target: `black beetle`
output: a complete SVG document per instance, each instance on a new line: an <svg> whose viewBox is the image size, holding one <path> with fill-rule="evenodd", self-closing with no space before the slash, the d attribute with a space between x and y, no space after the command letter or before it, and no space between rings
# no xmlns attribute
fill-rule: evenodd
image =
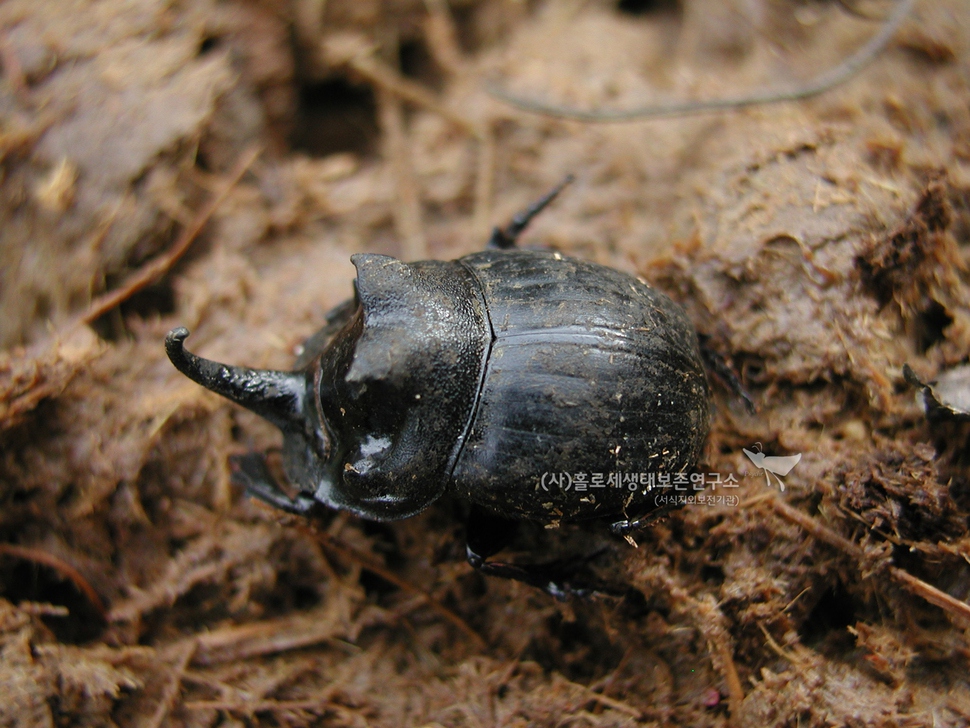
<svg viewBox="0 0 970 728"><path fill-rule="evenodd" d="M515 240L529 221L560 192L562 185L492 235L488 250L451 261L402 262L384 255L353 255L357 276L355 298L330 312L326 326L308 340L293 372L254 370L207 361L184 350L185 327L170 331L165 344L172 363L189 378L261 415L283 430L283 469L300 491L291 499L271 477L261 454L240 458L238 477L250 493L285 511L308 515L322 505L379 521L403 519L422 511L447 491L471 503L479 516L469 520L468 561L487 573L521 579L560 596L568 589L537 569L484 561L504 545L496 519L527 519L548 524L610 518L614 532L623 536L658 513L652 478L690 471L699 456L708 432L709 394L695 329L678 304L641 281L613 269L550 252L515 249ZM579 492L568 480L579 473L602 475L604 484Z"/></svg>

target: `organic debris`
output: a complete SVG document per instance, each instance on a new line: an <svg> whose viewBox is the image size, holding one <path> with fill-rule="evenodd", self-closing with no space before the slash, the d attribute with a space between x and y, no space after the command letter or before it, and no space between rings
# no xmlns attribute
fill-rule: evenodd
<svg viewBox="0 0 970 728"><path fill-rule="evenodd" d="M508 0L331 0L325 3L273 0L5 0L0 9L0 548L0 726L428 725L957 726L969 724L970 432L961 417L970 347L970 21L964 0L921 0L864 72L810 100L623 125L591 125L518 111L488 95L489 84L582 109L630 109L659 98L686 101L797 86L866 46L900 4L787 0L531 3ZM702 471L707 490L682 492L689 504L627 543L593 524L549 530L523 525L509 562L581 558L611 594L561 603L523 584L481 577L464 561L462 504L444 499L413 519L378 525L338 512L310 524L245 499L230 482L229 456L279 447L274 428L187 381L166 360L162 340L175 325L192 329L194 350L207 358L262 368L287 368L330 309L353 295L353 252L448 259L482 249L490 231L572 173L577 179L526 231L523 241L639 274L677 299L744 389L713 387L716 409ZM789 466L782 491L743 451Z"/></svg>

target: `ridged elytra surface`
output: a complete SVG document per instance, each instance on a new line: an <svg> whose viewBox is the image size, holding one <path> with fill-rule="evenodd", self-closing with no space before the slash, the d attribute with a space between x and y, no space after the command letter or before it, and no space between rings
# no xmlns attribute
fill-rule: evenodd
<svg viewBox="0 0 970 728"><path fill-rule="evenodd" d="M547 252L527 251L489 251L464 257L458 263L471 270L482 287L492 337L475 411L452 473L452 485L461 496L502 513L541 520L581 520L603 516L637 515L653 510L653 498L642 475L685 472L696 462L707 434L709 413L708 392L693 325L671 299L629 275L595 264ZM546 474L603 476L605 485L578 492L567 478L552 486Z"/></svg>

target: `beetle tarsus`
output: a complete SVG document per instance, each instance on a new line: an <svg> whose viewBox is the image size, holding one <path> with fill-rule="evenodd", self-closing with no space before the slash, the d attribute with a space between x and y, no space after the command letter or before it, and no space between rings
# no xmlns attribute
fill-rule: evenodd
<svg viewBox="0 0 970 728"><path fill-rule="evenodd" d="M632 537L636 533L647 528L651 527L668 515L672 511L680 507L675 504L668 506L659 508L649 513L637 518L629 518L613 522L609 527L611 532L615 535L623 538L636 548L636 544Z"/></svg>
<svg viewBox="0 0 970 728"><path fill-rule="evenodd" d="M565 187L574 181L575 177L570 174L565 177L563 181L547 194L527 208L516 215L504 229L495 226L487 245L488 248L507 249L514 248L518 237L532 220L554 200Z"/></svg>
<svg viewBox="0 0 970 728"><path fill-rule="evenodd" d="M233 467L232 480L249 494L283 511L297 515L310 516L319 506L318 502L311 496L301 492L294 498L289 497L276 482L270 473L263 455L258 453L250 453L230 458Z"/></svg>

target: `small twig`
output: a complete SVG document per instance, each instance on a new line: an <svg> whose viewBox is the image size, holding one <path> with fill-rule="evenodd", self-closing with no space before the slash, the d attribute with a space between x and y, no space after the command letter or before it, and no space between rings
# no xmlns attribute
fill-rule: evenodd
<svg viewBox="0 0 970 728"><path fill-rule="evenodd" d="M394 180L394 221L401 244L401 257L406 261L422 260L427 257L427 244L423 228L421 199L416 182L409 138L405 123L402 99L386 86L377 83L377 103L379 120L384 142L384 153L389 160ZM387 27L382 50L386 59L398 59L398 34ZM396 76L401 75L392 66L380 63L376 58L370 58ZM366 58L361 58L362 62L366 63Z"/></svg>
<svg viewBox="0 0 970 728"><path fill-rule="evenodd" d="M478 161L474 186L473 228L476 235L486 237L490 231L489 218L491 210L495 155L495 146L492 129L488 122L472 120L446 106L430 91L421 85L403 76L395 69L375 56L373 48L366 48L355 53L349 53L342 49L336 48L330 52L329 62L336 64L343 64L385 93L438 114L472 137L478 144ZM382 118L388 103L378 96ZM394 123L388 123L385 133L393 132ZM442 0L426 0L431 7ZM389 139L389 146L395 146L393 139Z"/></svg>
<svg viewBox="0 0 970 728"><path fill-rule="evenodd" d="M173 673L171 679L165 687L160 701L151 717L143 724L143 728L159 728L173 707L181 686L182 679L195 653L197 644L196 639L189 639L184 643L176 648L174 665L172 665Z"/></svg>
<svg viewBox="0 0 970 728"><path fill-rule="evenodd" d="M492 203L495 168L495 141L493 131L489 125L485 125L481 137L478 141L478 157L474 187L473 230L476 239L487 240L491 230L490 218L492 207Z"/></svg>
<svg viewBox="0 0 970 728"><path fill-rule="evenodd" d="M837 548L859 562L865 563L868 558L861 547L836 533L814 518L790 506L779 498L775 497L766 501L777 514L808 531L813 537ZM889 566L887 570L891 577L910 592L964 620L970 620L970 605L942 591L897 566Z"/></svg>
<svg viewBox="0 0 970 728"><path fill-rule="evenodd" d="M627 703L607 696L597 692L591 688L583 686L586 693L589 699L603 706L629 715L636 720L641 720L644 716L644 711Z"/></svg>
<svg viewBox="0 0 970 728"><path fill-rule="evenodd" d="M811 590L811 586L808 586L800 592L793 598L789 602L782 610L782 612L786 612L793 607L798 600L807 593Z"/></svg>
<svg viewBox="0 0 970 728"><path fill-rule="evenodd" d="M898 0L897 5L878 32L861 48L838 65L824 72L807 82L793 87L771 88L741 96L702 100L663 102L625 110L586 110L540 101L517 95L492 82L486 83L486 91L495 98L523 111L559 118L591 122L617 122L686 115L804 99L823 93L847 81L873 61L889 42L911 11L916 0Z"/></svg>
<svg viewBox="0 0 970 728"><path fill-rule="evenodd" d="M76 568L60 558L42 550L6 543L0 543L0 554L4 554L43 565L53 569L63 577L71 581L88 600L103 619L107 620L107 612L103 601L91 585Z"/></svg>
<svg viewBox="0 0 970 728"><path fill-rule="evenodd" d="M214 193L168 251L148 262L118 288L100 295L92 301L85 312L79 317L78 322L89 324L115 308L136 293L150 285L166 273L187 251L214 213L239 181L261 152L260 148L252 147L243 152L233 169L219 190Z"/></svg>
<svg viewBox="0 0 970 728"><path fill-rule="evenodd" d="M329 698L313 698L302 700L254 700L250 701L242 700L237 701L225 700L210 700L188 701L183 705L187 710L218 710L248 713L264 711L295 710L314 710L339 709L346 710L345 706L336 705Z"/></svg>
<svg viewBox="0 0 970 728"><path fill-rule="evenodd" d="M760 621L756 623L763 633L770 648L780 657L798 666L802 665L804 661L797 656L786 651L774 638L763 624Z"/></svg>
<svg viewBox="0 0 970 728"><path fill-rule="evenodd" d="M818 540L822 541L842 551L858 561L865 561L867 557L863 549L853 542L837 534L818 520L791 506L776 496L772 496L764 501L777 513L787 520L799 526L809 533Z"/></svg>
<svg viewBox="0 0 970 728"><path fill-rule="evenodd" d="M966 620L970 620L970 605L944 592L897 567L890 567L890 574L901 584L910 591L926 600L926 601Z"/></svg>
<svg viewBox="0 0 970 728"><path fill-rule="evenodd" d="M9 40L9 33L5 32L0 35L0 62L3 68L3 74L13 92L21 102L29 102L27 93L28 87L22 64L15 50Z"/></svg>
<svg viewBox="0 0 970 728"><path fill-rule="evenodd" d="M300 525L299 529L319 539L324 548L332 550L357 563L365 569L403 590L409 593L422 597L433 610L455 626L472 640L480 650L486 647L486 641L469 625L459 616L450 610L425 591L413 585L382 566L373 562L370 557L331 535Z"/></svg>
<svg viewBox="0 0 970 728"><path fill-rule="evenodd" d="M604 695L611 690L617 675L619 675L629 662L633 655L635 650L635 644L629 644L626 649L620 660L610 673L603 678L591 684L589 687L595 691L601 691Z"/></svg>
<svg viewBox="0 0 970 728"><path fill-rule="evenodd" d="M386 153L389 159L395 180L394 189L395 204L394 209L394 221L402 246L402 258L408 261L421 260L427 257L427 247L422 224L420 199L416 188L407 135L404 124L403 112L399 98L380 87L377 96L380 124L386 144Z"/></svg>
<svg viewBox="0 0 970 728"><path fill-rule="evenodd" d="M733 657L733 641L730 633L725 624L727 620L717 603L709 596L698 598L671 576L661 577L659 583L671 599L685 605L682 609L694 622L697 629L714 649L711 659L714 669L720 673L727 687L729 710L733 720L738 718L745 697L744 690Z"/></svg>
<svg viewBox="0 0 970 728"><path fill-rule="evenodd" d="M731 636L719 623L710 636L720 659L722 673L728 692L728 700L730 712L733 719L737 719L741 712L741 707L745 697L744 691L733 657L733 648Z"/></svg>
<svg viewBox="0 0 970 728"><path fill-rule="evenodd" d="M369 53L362 53L346 61L350 68L365 79L407 101L435 112L453 123L475 138L480 138L481 130L477 124L441 103L434 94L419 84L408 79Z"/></svg>
<svg viewBox="0 0 970 728"><path fill-rule="evenodd" d="M24 601L17 604L17 609L22 612L36 616L61 617L67 617L71 614L68 608L62 605L56 605L45 602Z"/></svg>
<svg viewBox="0 0 970 728"><path fill-rule="evenodd" d="M65 118L69 117L74 110L73 105L69 108L55 112L48 109L34 113L32 117L32 124L28 127L16 123L11 124L9 119L5 120L6 128L0 131L0 162L4 161L9 154L16 150L28 150L46 131Z"/></svg>
<svg viewBox="0 0 970 728"><path fill-rule="evenodd" d="M321 609L303 613L297 613L274 619L228 626L199 635L194 663L204 665L211 665L285 652L323 643L331 643L345 650L348 644L339 640L337 635L343 635L340 615L341 603L337 600L327 600Z"/></svg>
<svg viewBox="0 0 970 728"><path fill-rule="evenodd" d="M428 14L424 26L425 35L431 55L439 66L448 73L455 74L461 71L464 64L464 60L457 36L457 30L450 10L446 0L425 0L425 4Z"/></svg>

